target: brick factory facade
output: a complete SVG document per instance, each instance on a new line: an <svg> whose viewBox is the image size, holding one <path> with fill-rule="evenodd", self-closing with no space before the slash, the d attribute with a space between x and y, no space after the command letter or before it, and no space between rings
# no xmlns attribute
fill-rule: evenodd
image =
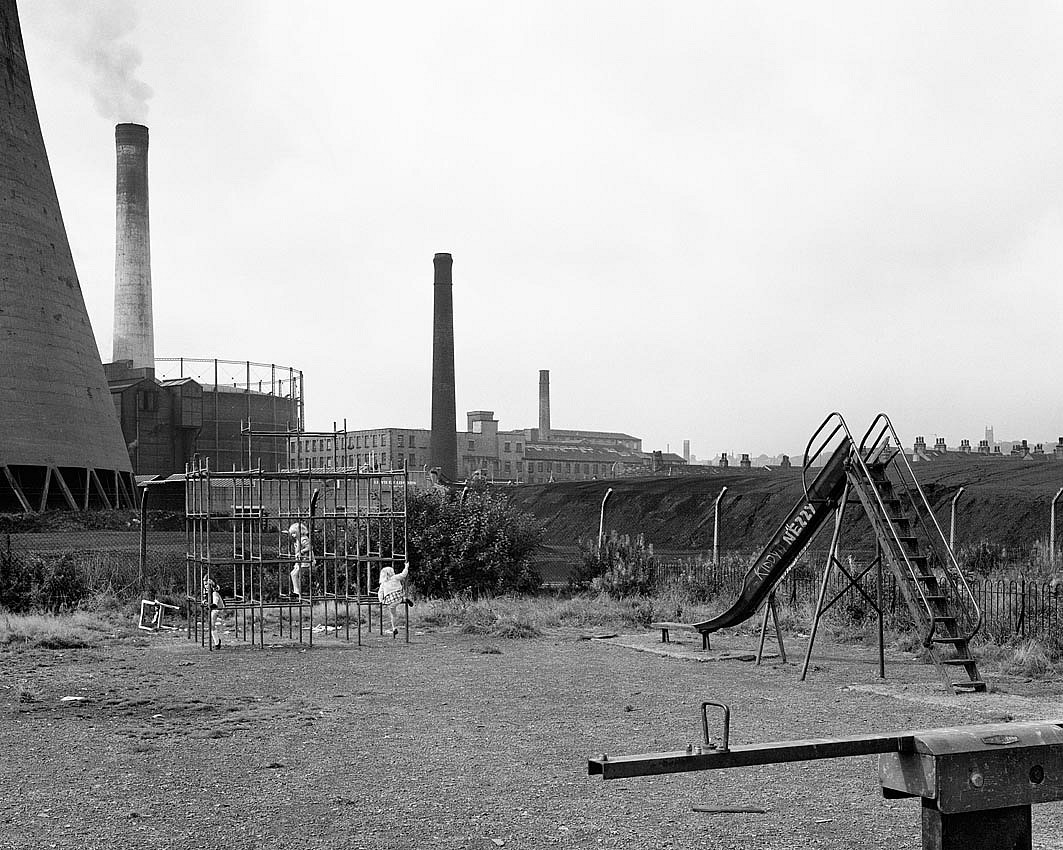
<svg viewBox="0 0 1063 850"><path fill-rule="evenodd" d="M551 430L549 440L541 441L537 428L501 432L492 411L479 410L467 412L467 431L455 434L459 475L467 479L479 474L487 479L523 483L546 483L552 481L583 480L645 473L651 466L651 457L641 452L641 439L623 433L567 430ZM396 469L422 470L429 464L429 429L379 428L289 438L289 462L291 466L321 468Z"/></svg>

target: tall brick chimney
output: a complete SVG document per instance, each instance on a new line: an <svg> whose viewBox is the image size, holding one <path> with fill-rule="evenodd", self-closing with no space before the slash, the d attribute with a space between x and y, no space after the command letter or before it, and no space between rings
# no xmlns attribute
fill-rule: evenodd
<svg viewBox="0 0 1063 850"><path fill-rule="evenodd" d="M429 466L438 468L447 479L455 481L457 474L456 384L455 380L452 275L453 258L450 253L437 253L434 257L433 366L432 375L431 430L429 454Z"/></svg>
<svg viewBox="0 0 1063 850"><path fill-rule="evenodd" d="M539 375L539 440L543 442L550 440L551 433L550 414L550 397L549 370L540 370Z"/></svg>
<svg viewBox="0 0 1063 850"><path fill-rule="evenodd" d="M69 508L127 506L135 503L131 465L106 380L67 238L35 104L15 0L0 0L0 512L33 511L62 506Z"/></svg>
<svg viewBox="0 0 1063 850"><path fill-rule="evenodd" d="M116 151L116 232L113 361L132 360L135 368L154 367L154 353L148 195L148 128L140 124L122 123L115 127Z"/></svg>

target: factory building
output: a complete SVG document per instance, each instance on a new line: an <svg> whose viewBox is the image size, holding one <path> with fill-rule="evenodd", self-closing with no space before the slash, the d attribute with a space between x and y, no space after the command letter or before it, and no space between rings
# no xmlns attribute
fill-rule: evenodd
<svg viewBox="0 0 1063 850"><path fill-rule="evenodd" d="M581 480L649 473L654 470L654 456L642 452L642 440L625 433L551 428L549 417L549 372L540 372L540 418L538 427L502 431L492 410L476 410L467 412L467 429L454 435L457 478L467 480L474 477L517 483L546 483L556 481ZM341 432L324 436L294 436L289 439L289 463L295 467L422 470L432 465L430 448L432 431L424 429L380 428ZM669 456L671 464L683 464L682 457Z"/></svg>

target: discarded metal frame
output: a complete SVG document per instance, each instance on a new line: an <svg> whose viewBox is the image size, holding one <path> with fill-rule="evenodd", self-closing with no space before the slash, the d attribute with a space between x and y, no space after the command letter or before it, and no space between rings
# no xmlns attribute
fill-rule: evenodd
<svg viewBox="0 0 1063 850"><path fill-rule="evenodd" d="M604 754L588 760L588 774L613 779L878 754L880 787L885 798L919 797L922 802L921 826L924 850L987 850L1004 847L1025 850L1032 848L1031 804L1063 800L1063 720L983 725L834 738L813 739L730 746L730 708L726 704L705 701L701 705L702 744L681 750L616 757ZM721 734L709 735L708 708L719 708L722 713Z"/></svg>

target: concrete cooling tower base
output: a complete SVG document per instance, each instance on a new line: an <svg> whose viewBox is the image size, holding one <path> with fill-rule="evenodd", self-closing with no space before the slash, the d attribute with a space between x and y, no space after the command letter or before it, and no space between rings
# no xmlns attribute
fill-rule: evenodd
<svg viewBox="0 0 1063 850"><path fill-rule="evenodd" d="M0 0L0 512L29 512L55 507L78 509L135 505L136 500L129 456L119 426L68 243L36 109L15 0Z"/></svg>

